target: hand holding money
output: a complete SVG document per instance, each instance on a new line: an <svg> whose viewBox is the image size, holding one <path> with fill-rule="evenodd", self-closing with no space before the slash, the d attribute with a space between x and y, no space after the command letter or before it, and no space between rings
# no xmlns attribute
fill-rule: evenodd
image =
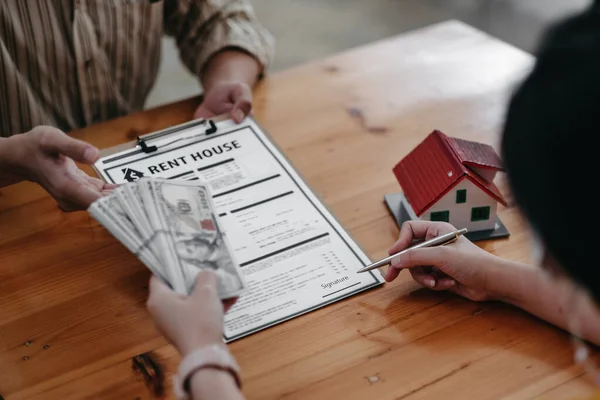
<svg viewBox="0 0 600 400"><path fill-rule="evenodd" d="M188 295L192 293L199 272L206 269L212 269L219 279L218 291L221 299L237 297L245 287L243 277L214 211L211 194L207 186L199 181L180 181L172 180L143 178L117 188L110 196L101 198L92 204L88 210L91 215L129 249L133 253L158 277L178 293Z"/></svg>
<svg viewBox="0 0 600 400"><path fill-rule="evenodd" d="M223 343L223 314L234 304L235 298L221 303L216 292L218 277L209 269L198 274L194 291L188 296L182 296L172 291L156 277L151 278L149 288L150 293L147 302L147 306L156 326L167 339L176 346L180 353L184 356L196 349L207 345Z"/></svg>

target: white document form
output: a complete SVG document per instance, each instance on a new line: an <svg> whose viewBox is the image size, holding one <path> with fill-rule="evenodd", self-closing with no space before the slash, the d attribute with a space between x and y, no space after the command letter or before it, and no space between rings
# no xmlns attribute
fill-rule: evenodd
<svg viewBox="0 0 600 400"><path fill-rule="evenodd" d="M249 118L238 126L231 121L218 122L217 132L209 135L204 134L205 127L194 127L153 140L148 145L157 145L158 151L146 154L137 148L106 156L98 161L95 168L108 183L123 183L143 177L155 177L192 180L200 178L210 185L220 221L232 247L248 287L225 317L225 340L231 341L300 315L381 284L383 280L378 270L360 274L355 272L371 262L313 193L286 159L254 120Z"/></svg>

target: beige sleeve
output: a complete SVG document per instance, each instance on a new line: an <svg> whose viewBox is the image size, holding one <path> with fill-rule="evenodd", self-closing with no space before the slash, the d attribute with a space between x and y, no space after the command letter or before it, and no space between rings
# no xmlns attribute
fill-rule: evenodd
<svg viewBox="0 0 600 400"><path fill-rule="evenodd" d="M180 52L180 56L183 62L191 72L199 76L211 57L221 50L228 48L236 48L254 56L262 66L264 72L274 57L274 39L270 32L259 23L249 0L178 0L176 1L165 1L164 20L165 32L175 38Z"/></svg>

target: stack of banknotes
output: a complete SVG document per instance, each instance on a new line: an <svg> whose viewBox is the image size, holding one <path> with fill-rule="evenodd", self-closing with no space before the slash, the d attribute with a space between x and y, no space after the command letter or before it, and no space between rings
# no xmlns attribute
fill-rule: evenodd
<svg viewBox="0 0 600 400"><path fill-rule="evenodd" d="M213 269L219 278L219 294L222 299L237 297L245 287L245 282L215 211L209 187L201 181L183 181L154 178L142 178L136 181L119 186L110 196L101 198L92 204L88 210L91 216L103 226L157 276L177 292L183 294L190 294L193 290L197 274L204 269Z"/></svg>

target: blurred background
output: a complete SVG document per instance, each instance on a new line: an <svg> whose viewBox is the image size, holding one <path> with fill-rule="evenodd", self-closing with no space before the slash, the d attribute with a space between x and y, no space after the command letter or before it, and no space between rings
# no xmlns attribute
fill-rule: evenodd
<svg viewBox="0 0 600 400"><path fill-rule="evenodd" d="M536 45L545 28L553 22L585 8L592 1L588 0L252 0L256 13L262 23L272 32L276 39L276 55L270 73L317 59L377 40L450 19L460 20L528 52L535 53ZM181 65L177 50L172 39L164 38L162 63L157 82L146 104L148 108L194 96L202 92L197 80Z"/></svg>

